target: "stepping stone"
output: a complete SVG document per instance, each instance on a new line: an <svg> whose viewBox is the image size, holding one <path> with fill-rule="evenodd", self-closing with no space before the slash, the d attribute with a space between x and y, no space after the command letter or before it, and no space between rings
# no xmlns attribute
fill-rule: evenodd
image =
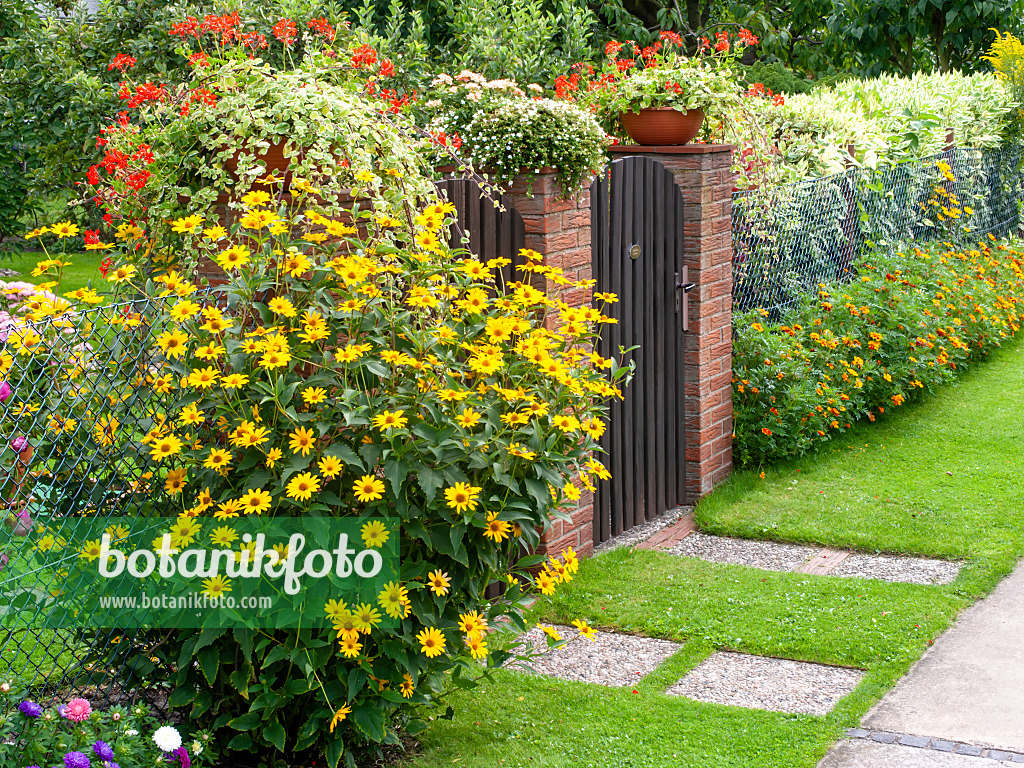
<svg viewBox="0 0 1024 768"><path fill-rule="evenodd" d="M685 514L675 523L664 528L636 546L635 549L666 549L681 542L696 531L692 510Z"/></svg>
<svg viewBox="0 0 1024 768"><path fill-rule="evenodd" d="M511 662L507 666L512 669L528 671L569 680L594 683L612 687L626 687L634 685L680 649L681 643L617 633L598 631L594 641L586 640L574 627L555 625L565 644L558 648L548 649L545 634L534 626L522 639L533 646L534 651L544 653L528 662Z"/></svg>
<svg viewBox="0 0 1024 768"><path fill-rule="evenodd" d="M865 672L847 668L728 652L716 652L667 690L666 694L684 696L698 701L780 712L825 716L839 700L852 692L864 677Z"/></svg>
<svg viewBox="0 0 1024 768"><path fill-rule="evenodd" d="M948 584L957 578L961 563L924 558L856 553L838 549L765 541L720 537L694 532L678 543L666 549L669 554L694 557L711 562L741 565L767 570L855 578L867 578L923 585Z"/></svg>

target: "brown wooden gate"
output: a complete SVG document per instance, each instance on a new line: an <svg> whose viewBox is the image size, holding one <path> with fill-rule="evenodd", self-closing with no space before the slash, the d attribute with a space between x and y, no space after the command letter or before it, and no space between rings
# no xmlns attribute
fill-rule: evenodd
<svg viewBox="0 0 1024 768"><path fill-rule="evenodd" d="M598 349L603 356L618 355L619 347L639 347L622 358L636 362L634 381L624 390L624 400L612 402L609 424L600 444L606 453L600 458L612 475L611 481L599 483L594 506L594 543L602 542L682 503L685 497L684 392L683 334L686 315L683 255L683 198L671 172L651 158L628 157L613 161L608 171L591 185L592 257L595 291L617 293L619 302L604 307L605 313L619 322L606 326Z"/></svg>
<svg viewBox="0 0 1024 768"><path fill-rule="evenodd" d="M521 279L522 275L516 273L516 267L528 261L519 253L525 246L525 225L521 215L504 195L499 199L500 207L496 207L492 198L484 195L475 180L461 178L444 180L436 182L437 189L456 207L456 222L451 231L451 246L458 248L468 248L481 262L494 258L508 258L512 264L495 271L495 279L499 292L510 283ZM461 240L468 235L469 239L468 245Z"/></svg>

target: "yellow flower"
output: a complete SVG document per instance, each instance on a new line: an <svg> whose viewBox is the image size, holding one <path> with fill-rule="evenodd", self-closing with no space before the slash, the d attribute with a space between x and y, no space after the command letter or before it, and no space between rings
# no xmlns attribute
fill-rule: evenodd
<svg viewBox="0 0 1024 768"><path fill-rule="evenodd" d="M441 596L447 595L450 589L450 579L447 573L438 569L429 573L427 578L429 587L436 595Z"/></svg>
<svg viewBox="0 0 1024 768"><path fill-rule="evenodd" d="M108 273L107 280L115 284L120 284L129 281L136 273L136 268L130 265L127 265L116 268L113 272Z"/></svg>
<svg viewBox="0 0 1024 768"><path fill-rule="evenodd" d="M557 582L555 576L548 571L542 570L535 576L535 584L542 594L549 596L555 593Z"/></svg>
<svg viewBox="0 0 1024 768"><path fill-rule="evenodd" d="M265 427L256 427L255 423L244 419L241 424L232 434L231 441L235 446L249 447L261 445L263 443L269 441L267 434L269 430Z"/></svg>
<svg viewBox="0 0 1024 768"><path fill-rule="evenodd" d="M199 313L201 309L200 305L189 300L178 301L171 309L170 314L171 318L179 322L187 319Z"/></svg>
<svg viewBox="0 0 1024 768"><path fill-rule="evenodd" d="M332 620L341 616L347 610L347 604L343 601L338 601L334 599L329 599L325 605L325 613Z"/></svg>
<svg viewBox="0 0 1024 768"><path fill-rule="evenodd" d="M151 450L151 457L155 462L174 455L181 451L182 441L172 434L158 439L150 446Z"/></svg>
<svg viewBox="0 0 1024 768"><path fill-rule="evenodd" d="M101 416L95 424L93 430L95 441L102 446L115 445L117 436L120 425L117 419L112 416Z"/></svg>
<svg viewBox="0 0 1024 768"><path fill-rule="evenodd" d="M99 539L84 542L79 552L79 558L91 561L97 560L101 552L101 543Z"/></svg>
<svg viewBox="0 0 1024 768"><path fill-rule="evenodd" d="M403 416L404 410L397 410L393 412L385 411L378 415L372 418L372 422L373 426L384 432L394 428L400 429L405 427L408 422L408 418Z"/></svg>
<svg viewBox="0 0 1024 768"><path fill-rule="evenodd" d="M364 542L367 547L376 548L384 545L389 538L390 533L382 522L378 520L372 520L361 527L361 536Z"/></svg>
<svg viewBox="0 0 1024 768"><path fill-rule="evenodd" d="M223 270L228 271L241 267L248 263L250 254L249 249L244 245L236 245L223 251L216 256L216 262Z"/></svg>
<svg viewBox="0 0 1024 768"><path fill-rule="evenodd" d="M228 232L224 227L218 225L213 227L207 228L203 230L204 236L209 239L215 241L227 236Z"/></svg>
<svg viewBox="0 0 1024 768"><path fill-rule="evenodd" d="M243 374L233 373L223 377L221 381L221 386L225 389L232 389L244 387L248 382L248 377Z"/></svg>
<svg viewBox="0 0 1024 768"><path fill-rule="evenodd" d="M465 408L456 418L457 423L464 428L471 428L479 422L481 418L481 414L471 409Z"/></svg>
<svg viewBox="0 0 1024 768"><path fill-rule="evenodd" d="M320 490L321 485L319 478L309 472L296 475L288 484L286 488L286 493L289 498L295 499L301 501L306 501L310 499L314 493Z"/></svg>
<svg viewBox="0 0 1024 768"><path fill-rule="evenodd" d="M238 538L238 534L231 528L227 526L222 526L211 530L210 539L215 545L223 547L230 547L234 541Z"/></svg>
<svg viewBox="0 0 1024 768"><path fill-rule="evenodd" d="M302 397L305 403L309 405L313 405L321 403L325 401L327 397L326 389L319 387L311 387L304 390L302 394Z"/></svg>
<svg viewBox="0 0 1024 768"><path fill-rule="evenodd" d="M582 636L591 641L595 641L597 633L596 630L588 626L585 620L575 620L571 622L579 631Z"/></svg>
<svg viewBox="0 0 1024 768"><path fill-rule="evenodd" d="M362 648L362 643L358 642L358 635L344 635L340 641L342 655L348 658L354 658L358 656Z"/></svg>
<svg viewBox="0 0 1024 768"><path fill-rule="evenodd" d="M407 590L396 582L389 582L384 585L384 589L378 594L378 601L388 615L394 618L405 618L408 613L408 603Z"/></svg>
<svg viewBox="0 0 1024 768"><path fill-rule="evenodd" d="M212 386L219 376L219 371L213 367L208 367L204 369L195 368L187 378L185 383L198 389L206 389Z"/></svg>
<svg viewBox="0 0 1024 768"><path fill-rule="evenodd" d="M276 462L282 458L282 450L278 448L272 448L266 452L266 466L269 468L273 468Z"/></svg>
<svg viewBox="0 0 1024 768"><path fill-rule="evenodd" d="M412 677L407 673L404 674L404 679L400 686L401 694L404 698L409 698L413 695L414 689L414 682Z"/></svg>
<svg viewBox="0 0 1024 768"><path fill-rule="evenodd" d="M384 483L373 475L365 475L354 483L353 490L360 502L368 502L377 500L383 497L385 489Z"/></svg>
<svg viewBox="0 0 1024 768"><path fill-rule="evenodd" d="M379 611L369 604L360 604L353 607L352 612L363 633L368 633L379 624L381 620L381 616Z"/></svg>
<svg viewBox="0 0 1024 768"><path fill-rule="evenodd" d="M468 635L465 639L465 644L470 650L471 656L475 659L481 659L487 657L488 651L485 636L481 634Z"/></svg>
<svg viewBox="0 0 1024 768"><path fill-rule="evenodd" d="M242 227L246 229L258 230L276 221L278 217L273 212L265 210L256 210L250 212L241 218L239 222Z"/></svg>
<svg viewBox="0 0 1024 768"><path fill-rule="evenodd" d="M242 203L249 207L255 208L265 206L269 204L271 200L270 194L265 191L255 190L249 192L241 198Z"/></svg>
<svg viewBox="0 0 1024 768"><path fill-rule="evenodd" d="M156 340L161 349L170 357L175 358L181 357L186 351L186 344L188 340L189 336L177 329L163 332Z"/></svg>
<svg viewBox="0 0 1024 768"><path fill-rule="evenodd" d="M50 232L61 239L78 235L80 231L78 227L70 222L61 222L51 227Z"/></svg>
<svg viewBox="0 0 1024 768"><path fill-rule="evenodd" d="M267 491L260 489L250 489L240 498L241 506L241 511L247 514L261 514L270 508L271 504L271 496Z"/></svg>
<svg viewBox="0 0 1024 768"><path fill-rule="evenodd" d="M476 610L468 613L460 614L459 625L460 630L469 635L481 634L486 632L488 627L486 619Z"/></svg>
<svg viewBox="0 0 1024 768"><path fill-rule="evenodd" d="M323 475L328 478L333 478L343 471L343 464L340 459L332 455L325 455L318 461L318 467Z"/></svg>
<svg viewBox="0 0 1024 768"><path fill-rule="evenodd" d="M211 469L219 470L228 466L231 460L231 453L223 449L213 448L202 466Z"/></svg>
<svg viewBox="0 0 1024 768"><path fill-rule="evenodd" d="M281 297L275 297L270 300L267 307L274 313L289 318L296 317L296 311L292 302L285 298Z"/></svg>
<svg viewBox="0 0 1024 768"><path fill-rule="evenodd" d="M186 478L186 471L182 468L169 471L165 479L165 491L171 495L175 495L181 492L185 486Z"/></svg>
<svg viewBox="0 0 1024 768"><path fill-rule="evenodd" d="M560 642L562 638L560 634L554 626L547 626L539 623L535 626L541 630L549 637L556 642Z"/></svg>
<svg viewBox="0 0 1024 768"><path fill-rule="evenodd" d="M459 512L476 509L477 503L477 497L482 489L466 484L460 482L451 487L445 489L444 493L448 506Z"/></svg>
<svg viewBox="0 0 1024 768"><path fill-rule="evenodd" d="M232 590L229 579L221 575L202 580L203 588L202 593L213 599L217 599L223 597L225 593Z"/></svg>
<svg viewBox="0 0 1024 768"><path fill-rule="evenodd" d="M444 652L446 644L446 638L437 628L430 628L423 630L416 635L416 639L420 642L422 652L429 658L433 658L440 655Z"/></svg>
<svg viewBox="0 0 1024 768"><path fill-rule="evenodd" d="M332 733L337 725L341 722L346 719L347 715L352 711L350 706L346 705L338 709L335 713L330 723L329 732Z"/></svg>
<svg viewBox="0 0 1024 768"><path fill-rule="evenodd" d="M172 525L169 532L171 536L171 543L173 547L183 548L194 541L196 535L200 529L200 524L192 518L183 516L178 518L174 525Z"/></svg>
<svg viewBox="0 0 1024 768"><path fill-rule="evenodd" d="M487 524L483 534L488 538L495 542L500 542L508 538L511 525L506 521L497 519L497 512L490 512L487 516Z"/></svg>
<svg viewBox="0 0 1024 768"><path fill-rule="evenodd" d="M218 509L214 513L214 518L221 520L237 517L240 504L239 500L234 499L222 502L218 505Z"/></svg>
<svg viewBox="0 0 1024 768"><path fill-rule="evenodd" d="M172 223L172 231L179 233L193 233L196 227L202 224L203 217L199 215L192 215L187 217L179 218Z"/></svg>
<svg viewBox="0 0 1024 768"><path fill-rule="evenodd" d="M299 453L305 457L312 449L316 441L313 431L304 427L299 427L291 433L291 437L289 446L293 453Z"/></svg>

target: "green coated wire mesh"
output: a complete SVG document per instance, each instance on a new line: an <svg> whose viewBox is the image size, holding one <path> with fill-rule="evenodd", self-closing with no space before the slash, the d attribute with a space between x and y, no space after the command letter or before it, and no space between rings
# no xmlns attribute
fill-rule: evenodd
<svg viewBox="0 0 1024 768"><path fill-rule="evenodd" d="M165 494L163 477L155 473L143 440L155 425L161 391L176 383L160 377L151 355L152 339L166 329L154 323L161 299L132 301L76 311L62 299L22 283L0 284L0 365L5 383L0 385L0 423L4 439L0 456L0 495L5 523L0 529L0 676L32 691L38 699L84 695L97 704L125 703L144 691L148 696L159 690L160 662L153 650L160 637L150 630L69 629L47 623L48 609L59 598L75 597L76 584L63 577L60 562L73 560L80 553L64 546L75 519L84 515L158 517Z"/></svg>
<svg viewBox="0 0 1024 768"><path fill-rule="evenodd" d="M956 148L929 158L876 169L853 169L832 176L769 189L740 192L733 194L734 310L741 312L761 308L774 317L821 284L852 280L857 260L872 245L882 246L962 237L965 230L971 238L991 233L999 237L1018 229L1021 222L1020 205L1024 198L1023 147L1014 143L995 149Z"/></svg>

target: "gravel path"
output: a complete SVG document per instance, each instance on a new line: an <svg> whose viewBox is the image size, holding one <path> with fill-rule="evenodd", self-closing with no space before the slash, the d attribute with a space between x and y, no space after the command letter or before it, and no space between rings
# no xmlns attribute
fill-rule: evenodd
<svg viewBox="0 0 1024 768"><path fill-rule="evenodd" d="M512 668L572 680L618 687L632 686L676 652L681 645L670 641L599 631L594 642L583 638L575 628L555 625L566 645L548 651L544 632L534 627L524 637L541 655L526 663L517 661L508 665Z"/></svg>
<svg viewBox="0 0 1024 768"><path fill-rule="evenodd" d="M961 564L956 562L891 555L875 555L852 553L843 560L828 574L834 576L868 578L894 582L901 582L925 585L945 584L954 581L959 573Z"/></svg>
<svg viewBox="0 0 1024 768"><path fill-rule="evenodd" d="M810 546L712 536L696 532L691 534L679 544L666 550L670 554L695 557L712 562L743 565L774 571L792 571L813 557L820 549Z"/></svg>
<svg viewBox="0 0 1024 768"><path fill-rule="evenodd" d="M595 547L594 554L597 555L624 546L633 546L644 541L663 529L673 524L692 511L693 507L689 506L680 506L665 512L657 517L645 522L626 531L621 534L606 541Z"/></svg>
<svg viewBox="0 0 1024 768"><path fill-rule="evenodd" d="M727 652L716 652L665 692L671 695L680 695L699 701L788 713L796 713L825 716L838 700L852 692L864 676L864 671L817 664Z"/></svg>

